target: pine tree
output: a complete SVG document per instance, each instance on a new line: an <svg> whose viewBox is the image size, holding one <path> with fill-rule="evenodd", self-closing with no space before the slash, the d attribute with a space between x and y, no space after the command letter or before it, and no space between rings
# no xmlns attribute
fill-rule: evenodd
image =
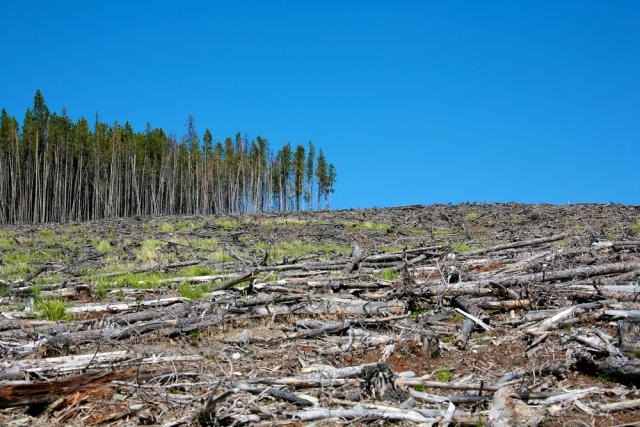
<svg viewBox="0 0 640 427"><path fill-rule="evenodd" d="M308 155L306 165L306 183L305 200L307 204L307 209L312 211L313 205L313 201L314 169L314 162L315 148L311 141L309 142Z"/></svg>
<svg viewBox="0 0 640 427"><path fill-rule="evenodd" d="M322 149L320 149L317 161L316 171L316 175L318 188L317 205L317 209L320 209L322 199L326 193L327 187L327 177L328 179L327 163Z"/></svg>
<svg viewBox="0 0 640 427"><path fill-rule="evenodd" d="M294 188L296 203L296 211L300 211L301 196L302 196L304 188L305 164L305 149L303 145L298 145L295 152L294 157L293 167L294 173Z"/></svg>
<svg viewBox="0 0 640 427"><path fill-rule="evenodd" d="M63 106L61 114L50 113L41 92L37 90L32 107L27 108L22 125L3 108L0 115L0 223L60 221L81 221L111 217L166 214L223 214L252 212L300 210L302 196L311 210L314 200L314 177L317 182L318 208L325 197L325 206L330 207L330 194L334 192L335 168L328 164L321 149L317 164L314 159L315 147L310 142L308 151L300 144L293 153L289 142L274 153L267 139L259 136L253 141L239 133L223 142L214 140L210 130L206 128L200 145L193 116L188 116L185 133L179 143L174 135L147 124L143 132L135 132L130 122L108 124L101 122L97 112L93 127L82 116L74 124Z"/></svg>

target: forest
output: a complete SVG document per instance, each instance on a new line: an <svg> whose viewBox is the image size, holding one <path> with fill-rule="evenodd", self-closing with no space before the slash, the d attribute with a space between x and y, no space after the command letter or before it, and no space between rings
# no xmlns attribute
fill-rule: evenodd
<svg viewBox="0 0 640 427"><path fill-rule="evenodd" d="M201 138L197 135L194 116L188 115L185 134L179 137L147 123L145 132L135 132L130 122L109 124L100 121L97 112L93 126L83 116L74 123L64 107L60 114L50 112L39 89L35 94L32 108L27 109L22 125L3 108L0 125L0 223L36 223L96 220L104 218L167 214L226 214L294 211L329 208L337 174L334 164L328 162L320 147L316 158L316 148L312 142L294 147L288 142L275 152L268 139L258 136L250 141L246 134L215 141L211 131L207 128Z"/></svg>

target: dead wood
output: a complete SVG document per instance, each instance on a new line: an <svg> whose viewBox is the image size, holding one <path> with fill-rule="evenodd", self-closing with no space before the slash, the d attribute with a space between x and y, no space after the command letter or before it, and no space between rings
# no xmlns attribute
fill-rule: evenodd
<svg viewBox="0 0 640 427"><path fill-rule="evenodd" d="M489 205L465 204L221 217L196 216L101 220L77 225L77 231L64 225L7 227L16 246L0 251L37 258L42 250L59 251L65 258L16 264L1 262L0 368L8 412L0 414L0 424L29 415L18 405L40 405L56 401L50 410L28 419L33 423L110 424L121 422L162 425L201 424L262 424L393 420L411 424L428 423L474 425L487 420L486 405L500 419L516 420L521 426L537 418L520 415L547 410L550 424L563 425L567 419L599 424L606 412L612 424L622 424L632 417L638 395L633 385L638 383L637 351L640 304L640 262L635 225L640 208L620 205ZM63 318L47 317L45 302L64 300ZM38 237L69 235L64 245ZM106 241L100 252L93 242ZM22 392L9 387L33 387Z"/></svg>

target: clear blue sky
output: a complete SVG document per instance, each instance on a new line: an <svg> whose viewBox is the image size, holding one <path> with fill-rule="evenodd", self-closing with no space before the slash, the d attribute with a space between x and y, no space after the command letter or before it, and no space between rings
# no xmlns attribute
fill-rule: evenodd
<svg viewBox="0 0 640 427"><path fill-rule="evenodd" d="M183 135L188 114L194 114L200 136L208 126L217 140L239 132L266 136L274 146L314 141L337 166L338 178L333 206L339 208L445 202L601 202L640 203L640 1L476 1L451 2L313 1L92 2L5 2L0 11L0 105L21 121L36 89L41 89L51 110L60 111L65 104L71 117L93 117L97 108L103 121L129 121L140 131L149 123Z"/></svg>

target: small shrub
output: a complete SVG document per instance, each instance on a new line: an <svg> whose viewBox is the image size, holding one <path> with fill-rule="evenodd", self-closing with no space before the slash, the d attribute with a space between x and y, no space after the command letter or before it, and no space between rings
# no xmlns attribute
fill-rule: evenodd
<svg viewBox="0 0 640 427"><path fill-rule="evenodd" d="M470 213L464 216L465 219L474 220L478 218L479 216L480 215L474 212L472 213Z"/></svg>
<svg viewBox="0 0 640 427"><path fill-rule="evenodd" d="M424 392L425 390L425 385L423 384L416 384L413 388L414 390L420 392Z"/></svg>
<svg viewBox="0 0 640 427"><path fill-rule="evenodd" d="M633 225L631 227L632 230L637 232L640 231L640 220L636 220L638 221Z"/></svg>

